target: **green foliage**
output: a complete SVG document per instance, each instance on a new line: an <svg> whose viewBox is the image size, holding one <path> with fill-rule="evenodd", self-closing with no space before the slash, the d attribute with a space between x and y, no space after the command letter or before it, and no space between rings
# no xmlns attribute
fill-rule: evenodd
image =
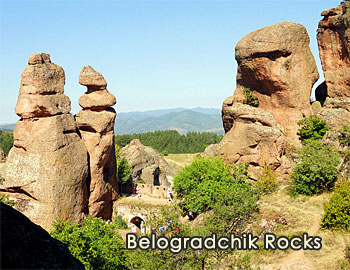
<svg viewBox="0 0 350 270"><path fill-rule="evenodd" d="M100 218L87 217L87 218L83 224L79 225L68 222L55 221L53 225L54 230L50 232L50 235L60 241L67 245L72 255L81 261L84 265L85 269L127 269L127 259L125 249L122 244L122 240L119 234L114 231L118 228L113 224L107 224Z"/></svg>
<svg viewBox="0 0 350 270"><path fill-rule="evenodd" d="M128 144L135 138L139 139L143 145L149 146L155 149L161 153L175 154L182 153L195 153L204 152L206 145L219 143L224 136L216 134L207 132L190 132L185 135L180 135L177 131L173 130L167 130L165 131L159 131L143 133L128 135L120 135L116 136L115 141L120 147L124 147Z"/></svg>
<svg viewBox="0 0 350 270"><path fill-rule="evenodd" d="M135 183L138 184L145 184L144 180L140 179L138 180L136 180Z"/></svg>
<svg viewBox="0 0 350 270"><path fill-rule="evenodd" d="M11 132L2 132L0 129L0 147L4 152L5 156L7 156L9 152L12 147L14 142L13 133Z"/></svg>
<svg viewBox="0 0 350 270"><path fill-rule="evenodd" d="M113 218L113 223L114 223L117 229L126 229L128 228L127 224L122 217L118 215L119 216L115 216L114 220Z"/></svg>
<svg viewBox="0 0 350 270"><path fill-rule="evenodd" d="M279 184L277 180L276 181L277 175L267 163L265 163L264 168L263 166L262 172L258 177L256 184L257 189L263 194L268 194L274 192L278 188Z"/></svg>
<svg viewBox="0 0 350 270"><path fill-rule="evenodd" d="M245 99L243 102L243 103L254 107L258 107L259 103L259 99L254 96L249 88L244 88L243 93L244 91Z"/></svg>
<svg viewBox="0 0 350 270"><path fill-rule="evenodd" d="M303 142L310 139L315 140L322 139L325 134L329 129L326 125L326 122L322 120L316 116L311 116L313 117L301 119L298 123L298 125L301 126L301 127L298 132L300 139Z"/></svg>
<svg viewBox="0 0 350 270"><path fill-rule="evenodd" d="M340 132L339 140L340 144L344 145L345 146L350 146L350 126L348 125L342 125L344 126L340 129L339 133Z"/></svg>
<svg viewBox="0 0 350 270"><path fill-rule="evenodd" d="M117 182L120 183L124 183L132 181L132 169L125 158L121 156L120 150L121 150L119 146L117 145L115 146L116 148L115 152L116 156L116 174Z"/></svg>
<svg viewBox="0 0 350 270"><path fill-rule="evenodd" d="M161 155L164 156L168 156L168 154L169 154L167 150L165 150L161 152Z"/></svg>
<svg viewBox="0 0 350 270"><path fill-rule="evenodd" d="M311 195L318 194L324 191L328 190L328 191L332 190L337 179L338 172L337 168L340 162L340 156L335 148L329 145L323 145L322 142L315 140L309 140L299 151L299 161L296 167L295 167L291 176L292 180L291 189L292 194L296 195L299 194Z"/></svg>
<svg viewBox="0 0 350 270"><path fill-rule="evenodd" d="M191 164L182 169L174 179L174 189L178 198L180 199L180 207L185 211L191 211L198 214L208 211L212 211L206 220L208 232L222 234L235 231L236 232L243 228L246 221L257 208L258 192L247 181L247 170L246 166L225 165L223 160L219 158L209 158L197 157Z"/></svg>
<svg viewBox="0 0 350 270"><path fill-rule="evenodd" d="M350 181L341 181L338 185L337 183L335 190L330 199L329 202L324 205L324 215L321 222L321 227L327 229L335 230L350 231ZM350 259L350 249L348 246L348 254Z"/></svg>
<svg viewBox="0 0 350 270"><path fill-rule="evenodd" d="M8 196L1 194L0 195L0 202L12 207L15 205L15 202L9 199Z"/></svg>

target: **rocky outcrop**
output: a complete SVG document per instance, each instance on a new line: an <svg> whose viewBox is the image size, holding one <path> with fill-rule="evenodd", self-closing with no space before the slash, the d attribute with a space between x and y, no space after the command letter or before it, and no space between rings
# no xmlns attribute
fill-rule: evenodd
<svg viewBox="0 0 350 270"><path fill-rule="evenodd" d="M51 62L49 54L39 53L30 56L28 64L22 74L18 100L15 111L21 118L16 124L14 131L14 146L10 152L0 174L6 179L0 186L1 191L10 192L12 197L17 200L16 207L35 223L40 225L46 229L50 228L52 223L56 218L78 222L84 218L87 211L87 199L86 180L88 173L88 158L86 149L83 142L78 134L74 119L70 112L70 99L64 95L65 74L61 67Z"/></svg>
<svg viewBox="0 0 350 270"><path fill-rule="evenodd" d="M234 101L243 103L246 98L243 88L249 88L251 92L259 101L259 108L268 112L282 125L286 132L286 136L295 141L297 141L298 120L311 115L310 102L311 89L314 83L318 80L319 76L314 58L309 47L309 37L304 26L296 23L288 22L280 22L280 23L265 27L248 34L238 43L235 49L235 57L238 63L237 80L237 86L234 96Z"/></svg>
<svg viewBox="0 0 350 270"><path fill-rule="evenodd" d="M165 186L169 184L166 174L171 174L171 168L165 160L157 151L150 147L143 145L138 139L134 139L126 146L121 150L121 155L127 160L129 164L132 168L133 178L135 180L143 180L147 184L159 186Z"/></svg>
<svg viewBox="0 0 350 270"><path fill-rule="evenodd" d="M3 232L1 238L1 255L0 268L3 269L85 269L81 262L71 255L68 248L64 244L50 236L48 232L47 232L39 226L33 223L26 217L24 215L7 205L0 203L1 223L1 231Z"/></svg>
<svg viewBox="0 0 350 270"><path fill-rule="evenodd" d="M223 111L225 115L229 115L231 120L231 127L227 132L223 139L217 146L216 155L234 163L242 162L243 163L248 162L249 166L248 169L251 175L255 178L259 173L260 168L267 164L275 170L282 167L283 159L282 157L285 150L285 137L277 126L277 121L273 118L272 114L263 110L248 105L233 102L233 97L229 103L229 98L225 100Z"/></svg>
<svg viewBox="0 0 350 270"><path fill-rule="evenodd" d="M208 146L207 146L204 151L204 152L201 153L201 156L204 157L214 156L218 148L219 144L212 144Z"/></svg>
<svg viewBox="0 0 350 270"><path fill-rule="evenodd" d="M330 98L328 97L325 102L324 105L317 115L325 121L328 127L330 127L333 129L338 129L342 128L343 125L350 125L350 98L344 97Z"/></svg>
<svg viewBox="0 0 350 270"><path fill-rule="evenodd" d="M318 23L317 36L319 51L326 84L327 86L328 97L334 98L337 97L346 97L350 98L350 2L346 1L336 8L332 8L324 11L320 14L325 17Z"/></svg>
<svg viewBox="0 0 350 270"><path fill-rule="evenodd" d="M116 168L114 137L114 125L116 114L115 110L111 107L116 103L116 99L106 88L107 84L102 74L98 73L90 66L84 66L79 77L79 84L87 86L87 90L79 100L79 105L83 108L75 117L81 135L89 154L90 179L89 184L89 214L93 216L100 217L107 219L111 219L112 215L112 208L113 202L117 197Z"/></svg>

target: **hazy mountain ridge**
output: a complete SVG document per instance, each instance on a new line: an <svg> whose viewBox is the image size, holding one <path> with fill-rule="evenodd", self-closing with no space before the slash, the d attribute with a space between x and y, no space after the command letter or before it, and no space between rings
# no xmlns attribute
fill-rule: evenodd
<svg viewBox="0 0 350 270"><path fill-rule="evenodd" d="M157 110L151 110L142 112L134 111L136 112L118 113L116 119L115 131L116 135L139 133L158 130L176 130L182 134L192 131L209 132L223 134L224 132L222 125L221 114L221 109L201 108L199 107L191 109L181 108ZM13 131L15 124L0 124L0 128L4 131Z"/></svg>

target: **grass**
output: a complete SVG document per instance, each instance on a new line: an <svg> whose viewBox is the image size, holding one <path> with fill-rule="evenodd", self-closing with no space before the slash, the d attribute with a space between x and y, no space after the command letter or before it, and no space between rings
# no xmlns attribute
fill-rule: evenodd
<svg viewBox="0 0 350 270"><path fill-rule="evenodd" d="M276 216L283 216L287 221L288 225L278 225L269 231L279 235L290 236L299 235L306 231L312 236L320 236L322 239L322 246L321 250L315 251L304 251L303 254L295 254L295 251L290 250L286 251L268 251L264 250L254 251L250 253L254 259L255 263L272 264L276 266L280 263L287 263L287 259L302 256L312 263L315 269L323 270L330 269L339 269L339 261L344 259L344 252L346 245L350 245L350 233L328 231L319 229L319 223L323 214L323 204L328 201L331 194L327 193L312 197L302 196L295 198L290 197L285 189L278 192L268 195L262 197L261 201L260 212L252 227L253 229L253 234L258 234L259 226L259 222L263 219L272 219Z"/></svg>
<svg viewBox="0 0 350 270"><path fill-rule="evenodd" d="M164 157L170 166L174 167L178 170L182 169L185 166L191 163L194 158L199 154L197 153L195 154L170 154Z"/></svg>

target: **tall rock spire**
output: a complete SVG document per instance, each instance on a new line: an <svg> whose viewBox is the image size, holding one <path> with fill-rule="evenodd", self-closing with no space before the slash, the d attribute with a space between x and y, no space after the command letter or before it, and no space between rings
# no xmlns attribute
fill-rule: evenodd
<svg viewBox="0 0 350 270"><path fill-rule="evenodd" d="M114 124L116 113L112 107L116 102L115 98L106 88L107 84L103 76L97 72L90 66L84 66L79 77L79 83L87 87L87 91L79 98L79 104L83 109L77 114L75 118L83 140L89 153L90 179L89 188L89 214L93 216L101 217L105 219L111 219L112 213L113 202L117 197L116 168L114 137Z"/></svg>

